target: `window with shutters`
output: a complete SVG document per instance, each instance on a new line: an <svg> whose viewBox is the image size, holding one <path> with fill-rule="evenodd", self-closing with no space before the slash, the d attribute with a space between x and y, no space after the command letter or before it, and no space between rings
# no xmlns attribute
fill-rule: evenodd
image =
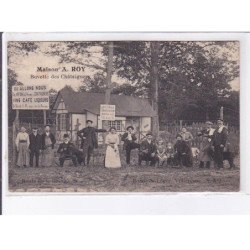
<svg viewBox="0 0 250 250"><path fill-rule="evenodd" d="M122 129L122 121L120 120L117 120L113 121L108 121L109 129L111 127L115 127L117 131L121 131Z"/></svg>

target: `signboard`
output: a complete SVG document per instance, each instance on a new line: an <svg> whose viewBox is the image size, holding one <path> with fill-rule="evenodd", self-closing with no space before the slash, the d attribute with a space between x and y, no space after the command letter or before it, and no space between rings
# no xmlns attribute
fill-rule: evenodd
<svg viewBox="0 0 250 250"><path fill-rule="evenodd" d="M109 105L103 104L105 105L100 105L100 119L103 120L107 120L111 121L113 120L114 122L115 118L115 105Z"/></svg>
<svg viewBox="0 0 250 250"><path fill-rule="evenodd" d="M19 85L17 86L12 86L12 109L29 110L48 110L49 108L49 93L48 86L44 85Z"/></svg>

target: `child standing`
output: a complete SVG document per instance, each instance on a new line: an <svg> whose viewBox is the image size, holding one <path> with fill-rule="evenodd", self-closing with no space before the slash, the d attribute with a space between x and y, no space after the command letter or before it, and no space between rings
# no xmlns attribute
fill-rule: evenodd
<svg viewBox="0 0 250 250"><path fill-rule="evenodd" d="M172 166L174 165L174 149L173 144L169 142L167 145L166 151L167 161L167 165Z"/></svg>

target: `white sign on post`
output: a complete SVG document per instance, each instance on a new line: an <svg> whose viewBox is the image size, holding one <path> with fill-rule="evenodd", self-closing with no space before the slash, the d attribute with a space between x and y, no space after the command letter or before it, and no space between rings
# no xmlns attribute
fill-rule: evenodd
<svg viewBox="0 0 250 250"><path fill-rule="evenodd" d="M17 86L12 86L12 109L29 110L48 110L49 108L49 93L48 86L46 85L19 85Z"/></svg>
<svg viewBox="0 0 250 250"><path fill-rule="evenodd" d="M105 120L114 121L115 119L115 105L110 105L102 104L104 105L100 105L100 118L101 120Z"/></svg>

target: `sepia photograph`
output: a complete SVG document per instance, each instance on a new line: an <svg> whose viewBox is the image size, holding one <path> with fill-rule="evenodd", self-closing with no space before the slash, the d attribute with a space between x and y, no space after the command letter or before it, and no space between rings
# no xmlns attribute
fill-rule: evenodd
<svg viewBox="0 0 250 250"><path fill-rule="evenodd" d="M8 122L8 189L11 194L42 192L82 193L195 192L240 192L240 42L235 40L181 41L147 41L121 40L119 41L8 41L7 46Z"/></svg>

